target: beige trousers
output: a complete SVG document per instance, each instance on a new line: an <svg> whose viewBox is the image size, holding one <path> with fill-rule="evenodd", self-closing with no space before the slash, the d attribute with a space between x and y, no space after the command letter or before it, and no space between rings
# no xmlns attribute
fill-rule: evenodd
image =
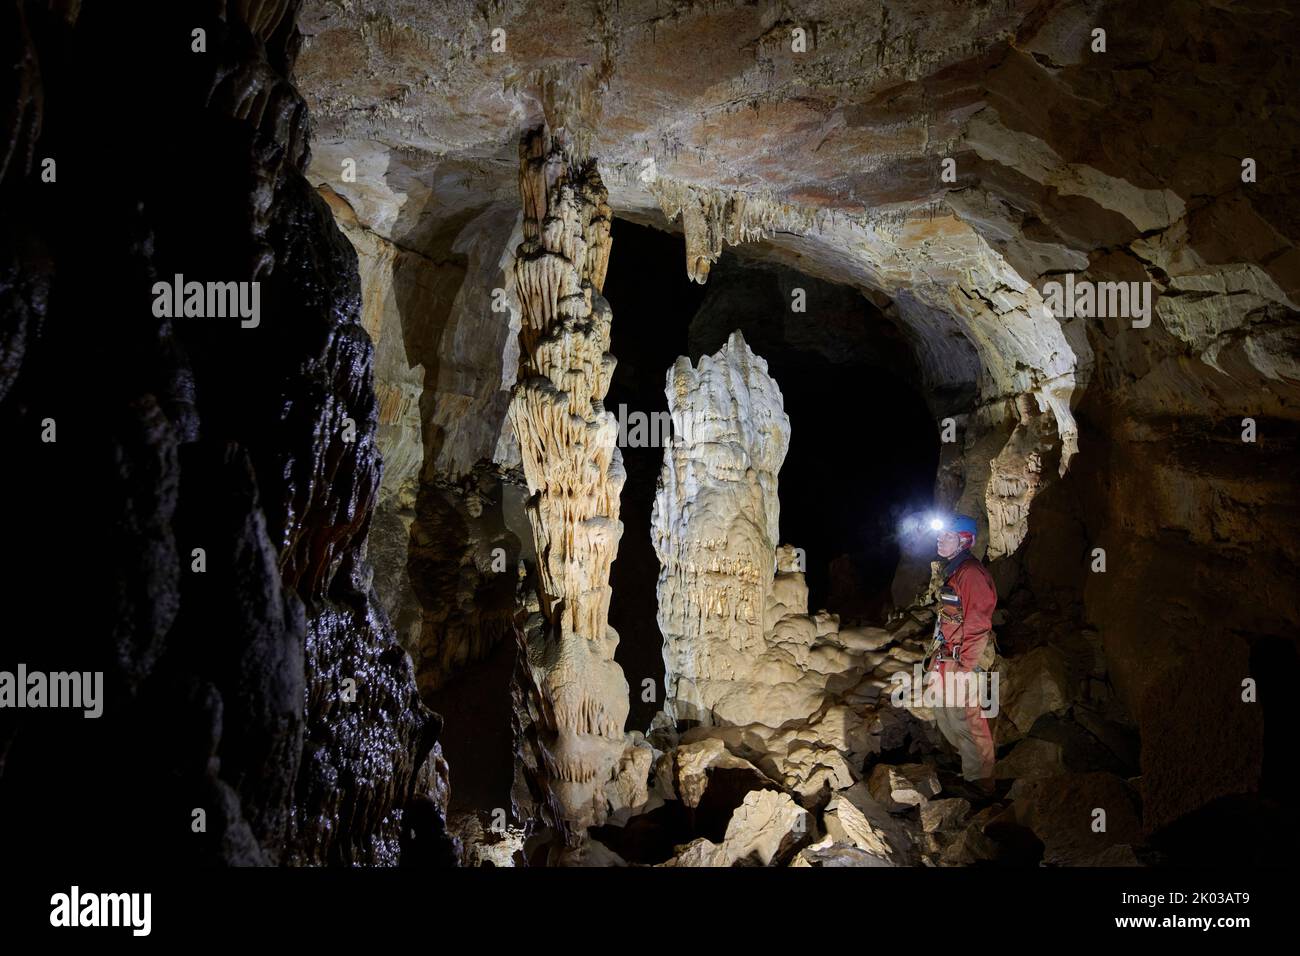
<svg viewBox="0 0 1300 956"><path fill-rule="evenodd" d="M961 757L963 779L973 782L993 778L995 751L990 725L977 704L973 706L935 707L933 712L942 735Z"/></svg>

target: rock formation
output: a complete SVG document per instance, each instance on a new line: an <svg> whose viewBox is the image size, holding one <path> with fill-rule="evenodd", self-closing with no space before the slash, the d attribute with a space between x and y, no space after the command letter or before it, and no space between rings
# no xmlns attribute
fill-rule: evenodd
<svg viewBox="0 0 1300 956"><path fill-rule="evenodd" d="M374 342L378 417L377 441L385 454L383 476L366 552L375 569L375 587L401 642L413 658L421 690L431 695L450 678L486 658L513 630L517 563L523 551L511 512L521 492L510 479L519 455L505 417L518 366L519 307L509 275L520 236L517 209L493 204L450 230L437 232L422 253L413 251L364 227L348 202L324 184L319 191L333 209L336 221L357 252L362 288L362 324Z"/></svg>
<svg viewBox="0 0 1300 956"><path fill-rule="evenodd" d="M1057 447L1054 423L1049 416L1042 415L1031 395L1021 395L1016 401L1018 420L1008 441L990 462L990 473L986 483L984 511L987 515L989 540L985 556L989 561L1015 553L1028 531L1028 520L1032 501L1045 483L1045 460Z"/></svg>
<svg viewBox="0 0 1300 956"><path fill-rule="evenodd" d="M604 820L606 782L611 778L624 751L623 729L628 709L628 685L613 658L618 636L609 625L609 571L623 529L617 514L624 475L616 440L617 424L602 406L616 362L609 353L610 309L600 293L608 264L610 212L595 164L575 162L558 140L539 129L524 136L520 151L520 185L524 208L523 242L517 253L515 274L522 311L520 378L508 412L517 437L530 496L528 508L538 558L540 609L545 624L531 634L527 649L529 674L540 705L537 714L547 788L554 800L555 825L564 829L567 842L576 842L581 828Z"/></svg>
<svg viewBox="0 0 1300 956"><path fill-rule="evenodd" d="M738 332L722 349L694 366L684 357L669 371L666 392L676 434L666 450L653 516L652 536L662 563L659 591L668 697L654 731L655 787L645 810L677 799L697 812L730 791L734 811L720 842L703 837L678 846L667 866L717 866L751 862L805 866L958 865L979 861L1020 859L1040 838L1058 863L1134 860L1132 827L1101 844L1061 818L1041 816L1028 801L1022 811L972 813L967 800L947 796L936 769L937 732L929 706L890 699L901 673L914 678L933 619L933 595L897 619L891 628L841 628L835 614L809 614L801 551L777 546L777 475L792 433L778 387ZM1093 692L1098 678L1095 635L1074 637L1057 630L1024 654L996 660L992 644L984 663L1006 678L996 730L998 742L1018 741L998 765L998 776L1025 783L1090 770L1119 792L1126 785L1113 771L1132 772L1134 754L1095 743L1115 736L1105 727L1114 714ZM1054 433L1025 399L1020 427L991 465L1004 503L990 510L992 530L1014 551L1028 506L1039 486L1031 479L1013 488L1009 475L1035 476ZM1079 834L1073 843L1053 843L1060 825ZM1043 624L1025 620L1030 633Z"/></svg>
<svg viewBox="0 0 1300 956"><path fill-rule="evenodd" d="M84 736L57 721L0 719L0 811L7 855L152 865L426 865L454 861L442 824L449 784L437 741L441 723L416 694L413 670L371 588L364 548L381 480L372 345L363 327L356 255L304 174L309 155L307 107L290 79L300 44L294 3L253 1L200 11L159 3L137 18L96 4L10 5L0 17L23 77L17 111L4 116L0 424L7 447L31 455L30 468L4 470L4 500L24 503L12 516L3 572L7 592L59 615L59 641L45 628L15 633L3 652L36 667L104 672L104 713ZM253 284L260 292L258 321L160 313L150 289L177 278ZM42 183L40 156L57 155L56 176ZM55 441L40 442L43 419L57 423ZM74 566L86 589L69 589Z"/></svg>
<svg viewBox="0 0 1300 956"><path fill-rule="evenodd" d="M658 617L664 640L667 697L665 711L672 719L708 723L749 723L762 699L779 694L768 686L792 683L793 675L757 673L753 666L763 654L778 532L777 474L787 451L790 427L776 383L768 376L766 363L751 352L740 334L734 334L717 354L702 358L697 369L682 357L668 374L666 392L675 433L666 453L652 516L652 536L661 564Z"/></svg>

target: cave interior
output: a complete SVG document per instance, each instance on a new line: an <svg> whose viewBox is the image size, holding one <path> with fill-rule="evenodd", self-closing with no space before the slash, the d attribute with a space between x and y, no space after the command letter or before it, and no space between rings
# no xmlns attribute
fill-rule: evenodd
<svg viewBox="0 0 1300 956"><path fill-rule="evenodd" d="M0 680L0 826L14 851L222 866L1136 866L1281 863L1298 849L1294 752L1280 724L1297 659L1300 453L1300 140L1293 54L1260 57L1297 36L1295 11L1181 0L966 4L814 2L790 16L762 4L597 4L437 5L271 0L197 6L156 3L131 23L109 4L20 1L1 14L12 76L1 159L0 500L9 503L3 581L21 613L6 628L0 674L100 674L103 713L90 721ZM997 587L993 791L974 793L930 706L892 704L889 690L925 658L941 584L932 515L973 516L974 549Z"/></svg>

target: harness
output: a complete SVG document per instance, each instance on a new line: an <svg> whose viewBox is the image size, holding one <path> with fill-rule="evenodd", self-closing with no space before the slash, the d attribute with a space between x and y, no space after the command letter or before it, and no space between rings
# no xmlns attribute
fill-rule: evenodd
<svg viewBox="0 0 1300 956"><path fill-rule="evenodd" d="M944 583L939 590L939 603L932 640L923 661L923 669L929 671L931 663L945 661L960 663L961 644L964 637L964 615L960 595L948 583L956 572L965 562L975 558L968 549L964 549L950 559L942 572ZM958 625L958 636L950 644L941 631L946 616L949 621L955 621ZM982 671L981 667L975 666L974 671ZM945 615L945 608L952 612Z"/></svg>

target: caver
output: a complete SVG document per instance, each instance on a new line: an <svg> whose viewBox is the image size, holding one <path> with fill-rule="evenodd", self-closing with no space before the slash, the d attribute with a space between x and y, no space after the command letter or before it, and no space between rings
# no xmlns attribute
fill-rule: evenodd
<svg viewBox="0 0 1300 956"><path fill-rule="evenodd" d="M936 628L936 652L933 657L933 670L941 680L978 670L978 663L991 634L991 618L997 602L996 587L989 572L970 551L977 529L975 520L962 514L932 521L932 529L937 531L938 556L947 560L944 570ZM991 792L993 788L994 747L991 731L978 703L967 702L955 706L934 708L941 733L961 756L963 778Z"/></svg>

